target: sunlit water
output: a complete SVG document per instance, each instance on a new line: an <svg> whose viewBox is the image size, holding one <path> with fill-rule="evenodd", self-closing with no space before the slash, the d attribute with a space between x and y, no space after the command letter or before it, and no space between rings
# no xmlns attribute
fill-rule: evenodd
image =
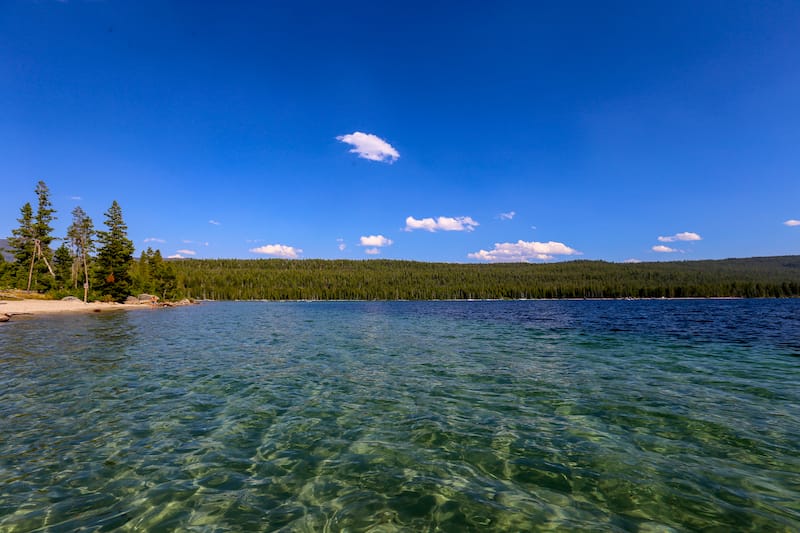
<svg viewBox="0 0 800 533"><path fill-rule="evenodd" d="M20 319L0 325L0 531L475 531L586 530L609 531L800 531L800 301L766 301L635 301L212 303L183 308Z"/></svg>

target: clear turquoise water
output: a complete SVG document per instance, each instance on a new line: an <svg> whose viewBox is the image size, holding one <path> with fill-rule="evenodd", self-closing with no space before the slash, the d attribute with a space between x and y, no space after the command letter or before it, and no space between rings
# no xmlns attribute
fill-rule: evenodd
<svg viewBox="0 0 800 533"><path fill-rule="evenodd" d="M547 531L800 531L800 301L751 301L210 303L193 307L20 320L0 325L0 531Z"/></svg>

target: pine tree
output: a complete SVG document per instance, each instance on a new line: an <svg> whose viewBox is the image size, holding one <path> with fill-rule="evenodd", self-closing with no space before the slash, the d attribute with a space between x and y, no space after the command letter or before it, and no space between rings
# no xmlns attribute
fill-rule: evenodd
<svg viewBox="0 0 800 533"><path fill-rule="evenodd" d="M82 273L84 292L84 302L88 301L89 279L89 258L94 249L94 240L95 232L92 220L83 210L79 205L72 211L73 221L67 232L67 237L75 252L75 258L78 263L78 271Z"/></svg>
<svg viewBox="0 0 800 533"><path fill-rule="evenodd" d="M57 289L65 289L69 287L72 281L72 268L74 261L74 257L65 242L55 250L53 261L53 267L55 274L55 284Z"/></svg>
<svg viewBox="0 0 800 533"><path fill-rule="evenodd" d="M15 284L20 288L20 283L24 283L27 277L28 270L32 261L34 250L34 243L33 212L30 202L23 204L21 211L21 217L17 219L19 223L19 227L12 230L12 236L8 240L12 252L14 256L14 276Z"/></svg>
<svg viewBox="0 0 800 533"><path fill-rule="evenodd" d="M107 219L103 222L109 230L97 232L99 246L95 269L96 281L96 286L102 295L109 297L113 300L121 302L129 295L132 287L130 271L133 260L134 245L127 235L127 227L123 221L121 208L115 199L105 215Z"/></svg>

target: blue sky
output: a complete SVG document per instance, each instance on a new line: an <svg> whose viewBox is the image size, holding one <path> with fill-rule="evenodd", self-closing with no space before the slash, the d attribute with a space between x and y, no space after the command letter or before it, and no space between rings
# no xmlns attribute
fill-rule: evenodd
<svg viewBox="0 0 800 533"><path fill-rule="evenodd" d="M49 185L58 215L56 234L64 235L73 207L80 204L100 227L112 199L119 202L138 252L150 245L169 256L208 257L390 258L435 261L684 260L800 253L800 8L797 2L226 2L6 1L0 6L0 236L11 234L23 202L35 202L34 188L40 178Z"/></svg>

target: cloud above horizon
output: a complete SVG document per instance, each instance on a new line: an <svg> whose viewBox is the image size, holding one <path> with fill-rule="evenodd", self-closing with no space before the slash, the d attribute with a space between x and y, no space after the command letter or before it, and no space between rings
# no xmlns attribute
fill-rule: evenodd
<svg viewBox="0 0 800 533"><path fill-rule="evenodd" d="M683 232L670 236L659 236L657 240L660 242L693 241L703 240L699 234L692 232Z"/></svg>
<svg viewBox="0 0 800 533"><path fill-rule="evenodd" d="M177 254L188 255L192 256L196 255L196 251L195 251L188 249L179 249L181 250L177 250Z"/></svg>
<svg viewBox="0 0 800 533"><path fill-rule="evenodd" d="M393 244L392 240L387 238L382 235L372 235L368 236L360 236L360 245L363 246L378 247L382 247L389 246Z"/></svg>
<svg viewBox="0 0 800 533"><path fill-rule="evenodd" d="M793 219L789 219L782 223L785 225L791 227L800 226L800 220Z"/></svg>
<svg viewBox="0 0 800 533"><path fill-rule="evenodd" d="M279 244L271 244L249 249L250 252L258 254L269 255L275 257L293 259L298 258L300 254L302 254L303 250L295 247Z"/></svg>
<svg viewBox="0 0 800 533"><path fill-rule="evenodd" d="M500 220L512 220L516 214L515 211L509 211L511 212L501 213L498 216Z"/></svg>
<svg viewBox="0 0 800 533"><path fill-rule="evenodd" d="M344 251L346 248L346 244L342 238L337 238L336 240L338 244L337 245L337 246L340 251Z"/></svg>
<svg viewBox="0 0 800 533"><path fill-rule="evenodd" d="M468 253L469 258L493 262L527 262L533 260L548 260L553 259L557 255L563 255L567 256L576 255L582 255L580 252L562 243L553 241L546 242L528 241L519 240L515 243L495 243L493 250L488 251L483 249L473 253Z"/></svg>
<svg viewBox="0 0 800 533"><path fill-rule="evenodd" d="M362 158L373 161L392 163L401 157L396 149L386 141L375 135L356 131L351 134L337 136L336 139L354 147L348 152L358 154L359 158Z"/></svg>
<svg viewBox="0 0 800 533"><path fill-rule="evenodd" d="M412 215L406 218L406 224L405 231L411 231L421 229L431 232L442 231L473 231L475 227L480 224L470 217L447 217L441 216L435 219L431 218L415 219Z"/></svg>
<svg viewBox="0 0 800 533"><path fill-rule="evenodd" d="M185 257L180 254L175 254L167 256L167 259L184 259Z"/></svg>
<svg viewBox="0 0 800 533"><path fill-rule="evenodd" d="M663 245L656 245L652 247L653 252L664 253L673 253L681 251L677 249L676 249Z"/></svg>
<svg viewBox="0 0 800 533"><path fill-rule="evenodd" d="M222 224L218 221L212 219L208 221L208 223L214 225L218 226Z"/></svg>
<svg viewBox="0 0 800 533"><path fill-rule="evenodd" d="M143 240L144 243L148 243L152 242L159 243L166 243L166 240L160 238L152 237L148 237Z"/></svg>

